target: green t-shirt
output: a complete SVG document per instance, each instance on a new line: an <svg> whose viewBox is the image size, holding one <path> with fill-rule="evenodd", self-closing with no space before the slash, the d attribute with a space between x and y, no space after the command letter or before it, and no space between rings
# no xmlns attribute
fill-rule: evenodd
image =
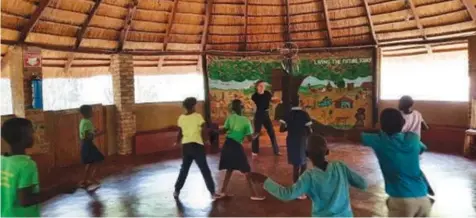
<svg viewBox="0 0 476 218"><path fill-rule="evenodd" d="M245 136L251 135L253 133L253 129L250 122L247 117L239 115L235 114L237 113L232 113L232 114L228 116L225 122L224 128L227 129L227 137L232 139L240 143L242 143Z"/></svg>
<svg viewBox="0 0 476 218"><path fill-rule="evenodd" d="M94 132L94 126L91 120L83 118L80 122L79 129L80 139L85 139L86 137L87 132L92 133Z"/></svg>
<svg viewBox="0 0 476 218"><path fill-rule="evenodd" d="M35 205L24 207L19 204L17 194L18 189L34 186L34 192L39 193L39 186L38 171L36 163L27 155L15 155L11 156L1 156L1 217L40 217L40 210L39 205Z"/></svg>

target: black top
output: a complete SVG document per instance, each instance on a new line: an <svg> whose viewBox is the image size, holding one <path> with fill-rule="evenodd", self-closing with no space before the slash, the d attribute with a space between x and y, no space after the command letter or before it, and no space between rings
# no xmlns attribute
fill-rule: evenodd
<svg viewBox="0 0 476 218"><path fill-rule="evenodd" d="M312 123L311 119L308 113L300 108L295 107L287 114L283 120L279 121L285 125L288 132L288 137L298 136L302 136L306 134Z"/></svg>
<svg viewBox="0 0 476 218"><path fill-rule="evenodd" d="M271 101L272 95L269 91L265 91L263 94L259 94L255 92L252 96L252 99L255 104L256 104L257 110L258 111L260 112L268 110L269 106Z"/></svg>

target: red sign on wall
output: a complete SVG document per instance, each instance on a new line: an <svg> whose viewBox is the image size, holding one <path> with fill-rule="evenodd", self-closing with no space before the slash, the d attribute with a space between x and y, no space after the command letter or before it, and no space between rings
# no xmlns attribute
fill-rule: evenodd
<svg viewBox="0 0 476 218"><path fill-rule="evenodd" d="M41 68L42 66L42 64L41 51L33 50L25 50L24 53L24 67L29 68Z"/></svg>

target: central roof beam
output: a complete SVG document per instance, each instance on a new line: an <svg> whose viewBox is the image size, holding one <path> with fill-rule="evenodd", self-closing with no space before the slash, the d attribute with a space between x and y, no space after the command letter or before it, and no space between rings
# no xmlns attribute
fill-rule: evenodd
<svg viewBox="0 0 476 218"><path fill-rule="evenodd" d="M329 15L328 10L328 6L326 2L326 0L322 0L323 10L324 8L324 13L326 24L328 36L329 44L329 46L332 46L334 44L333 39L332 29L330 23Z"/></svg>
<svg viewBox="0 0 476 218"><path fill-rule="evenodd" d="M407 2L409 5L411 9L413 15L415 19L417 26L421 33L424 40L426 41L427 39L427 37L424 29L420 21L419 15L417 14L415 5L414 4L412 0L407 0ZM426 47L428 53L432 53L431 46L429 45L424 46Z"/></svg>
<svg viewBox="0 0 476 218"><path fill-rule="evenodd" d="M28 35L33 29L38 22L40 18L49 4L52 0L40 0L39 4L38 4L36 9L31 16L28 22L23 28L20 33L19 38L19 43L23 43L26 39Z"/></svg>
<svg viewBox="0 0 476 218"><path fill-rule="evenodd" d="M370 8L368 2L368 0L363 0L365 6L366 14L368 19L370 31L372 35L372 38L375 44L378 45L378 40L376 35L375 30L371 16L371 13Z"/></svg>
<svg viewBox="0 0 476 218"><path fill-rule="evenodd" d="M129 7L128 13L125 20L123 29L122 29L119 40L117 49L120 53L123 49L123 47L127 37L131 24L133 18L137 9L138 1L139 0L133 0L133 3Z"/></svg>
<svg viewBox="0 0 476 218"><path fill-rule="evenodd" d="M161 50L166 51L167 49L167 45L168 43L173 21L174 20L177 9L178 3L179 0L174 0L174 3L170 14L169 14L167 26L163 44L163 49ZM159 61L157 67L159 69L156 69L160 72L161 69L164 62L164 57L163 56L159 58Z"/></svg>

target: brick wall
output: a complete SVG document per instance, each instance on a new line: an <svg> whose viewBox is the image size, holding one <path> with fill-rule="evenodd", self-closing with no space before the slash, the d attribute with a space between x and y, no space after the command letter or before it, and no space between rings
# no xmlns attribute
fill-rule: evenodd
<svg viewBox="0 0 476 218"><path fill-rule="evenodd" d="M116 107L117 129L117 137L118 153L123 155L132 153L132 136L135 134L136 128L135 116L133 112L134 98L134 76L133 59L132 55L118 54L116 55L112 55L111 62L111 71L113 80L114 102Z"/></svg>
<svg viewBox="0 0 476 218"><path fill-rule="evenodd" d="M42 110L26 110L26 118L32 121L35 133L34 132L34 137L35 143L32 149L30 149L29 153L32 154L47 153L51 151L50 147L50 143L46 133L46 129L45 114Z"/></svg>

